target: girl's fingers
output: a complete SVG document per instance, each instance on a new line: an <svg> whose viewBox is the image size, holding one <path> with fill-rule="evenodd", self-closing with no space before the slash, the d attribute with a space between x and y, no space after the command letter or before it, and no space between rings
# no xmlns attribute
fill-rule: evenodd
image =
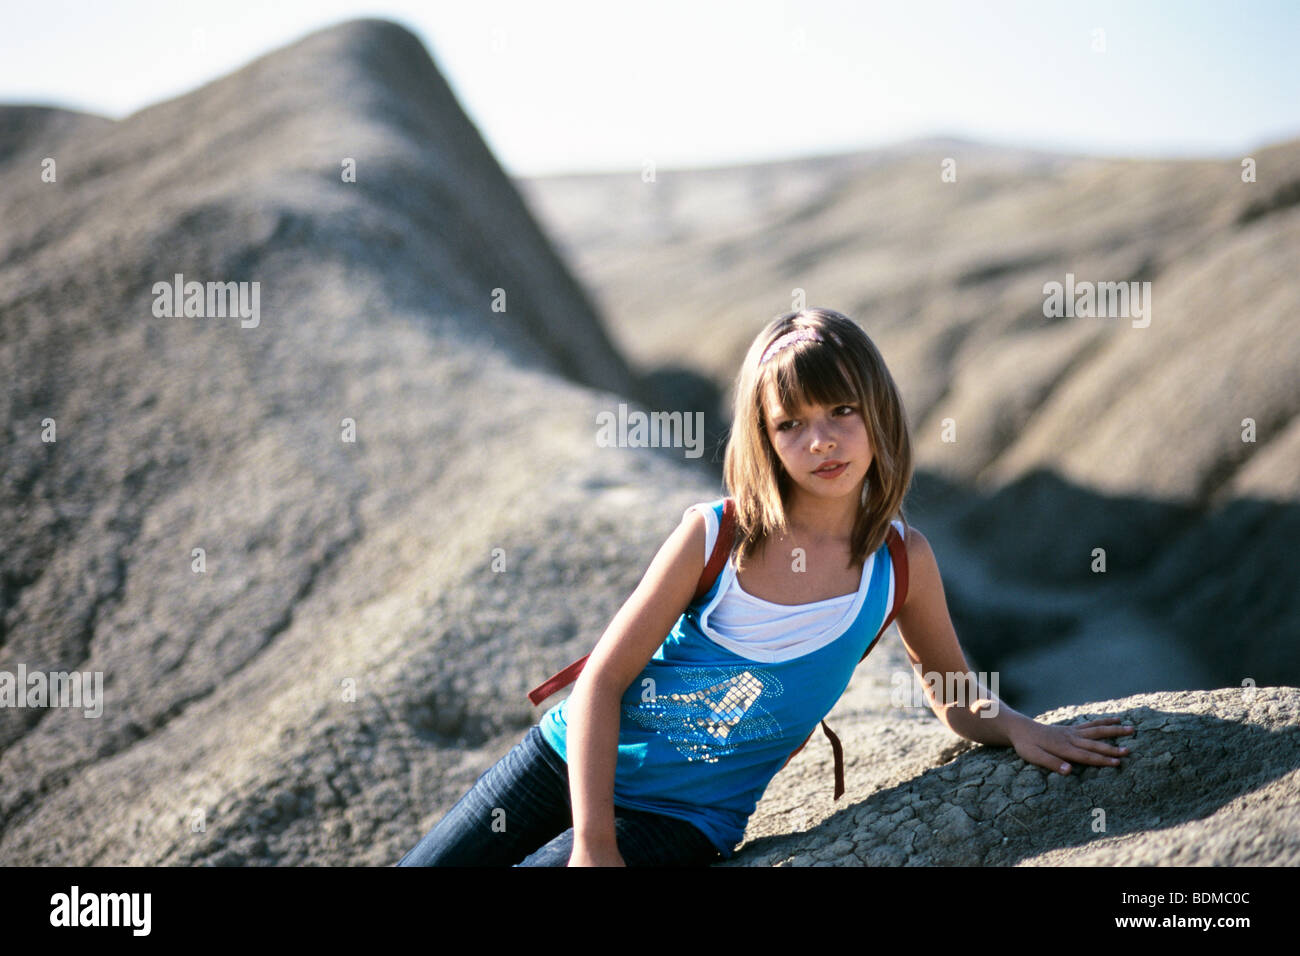
<svg viewBox="0 0 1300 956"><path fill-rule="evenodd" d="M1067 741L1060 748L1053 751L1065 762L1069 762L1102 766L1109 765L1112 758L1083 748Z"/></svg>
<svg viewBox="0 0 1300 956"><path fill-rule="evenodd" d="M1099 758L1095 755L1066 743L1053 745L1051 750L1042 749L1043 759L1039 765L1055 772L1068 775L1073 769L1075 765L1095 763Z"/></svg>
<svg viewBox="0 0 1300 956"><path fill-rule="evenodd" d="M1076 732L1075 736L1081 739L1088 739L1092 740L1107 739L1131 735L1133 731L1129 729L1119 728L1090 728L1083 731Z"/></svg>
<svg viewBox="0 0 1300 956"><path fill-rule="evenodd" d="M1116 724L1098 725L1091 723L1071 726L1069 729L1083 733L1089 737L1110 737L1130 735L1135 731L1131 725Z"/></svg>
<svg viewBox="0 0 1300 956"><path fill-rule="evenodd" d="M1084 739L1080 739L1072 742L1077 748L1098 755L1102 758L1100 762L1101 765L1113 765L1111 758L1121 757L1127 753L1127 749L1106 742Z"/></svg>
<svg viewBox="0 0 1300 956"><path fill-rule="evenodd" d="M1098 738L1109 738L1131 734L1135 731L1131 725L1122 724L1120 717L1107 717L1061 728L1042 744L1032 744L1023 756L1028 762L1063 775L1068 775L1075 765L1119 766L1121 757L1128 755L1128 749Z"/></svg>
<svg viewBox="0 0 1300 956"><path fill-rule="evenodd" d="M1029 756L1024 758L1029 762L1057 773L1069 773L1062 770L1062 765L1067 762L1036 745L1030 748Z"/></svg>

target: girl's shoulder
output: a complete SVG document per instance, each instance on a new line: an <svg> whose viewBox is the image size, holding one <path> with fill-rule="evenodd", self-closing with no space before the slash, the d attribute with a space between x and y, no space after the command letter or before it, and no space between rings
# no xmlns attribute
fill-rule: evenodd
<svg viewBox="0 0 1300 956"><path fill-rule="evenodd" d="M693 513L702 518L705 524L704 557L707 562L717 540L720 528L720 521L725 500L723 497L710 501L698 502L688 507L682 514L682 520L686 521Z"/></svg>
<svg viewBox="0 0 1300 956"><path fill-rule="evenodd" d="M722 497L715 499L697 502L687 507L683 513L683 518L688 514L695 510L720 512L723 507L727 499Z"/></svg>

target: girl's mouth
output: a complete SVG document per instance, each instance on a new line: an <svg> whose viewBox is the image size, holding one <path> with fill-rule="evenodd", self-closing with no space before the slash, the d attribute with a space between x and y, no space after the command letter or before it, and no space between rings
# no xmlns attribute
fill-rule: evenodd
<svg viewBox="0 0 1300 956"><path fill-rule="evenodd" d="M825 468L814 471L813 474L820 478L831 479L838 477L847 467L847 462L843 462L832 468Z"/></svg>

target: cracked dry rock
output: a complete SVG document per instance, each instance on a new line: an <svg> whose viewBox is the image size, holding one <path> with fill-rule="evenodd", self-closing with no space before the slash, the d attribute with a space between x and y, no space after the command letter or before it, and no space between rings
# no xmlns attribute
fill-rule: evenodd
<svg viewBox="0 0 1300 956"><path fill-rule="evenodd" d="M820 764L786 768L800 779L784 779L751 820L749 841L728 865L788 865L803 857L812 841L827 841L815 858L834 861L834 855L866 865L1223 865L1300 863L1300 689L1259 687L1250 692L1232 688L1213 691L1161 692L1051 711L1038 717L1045 723L1078 722L1113 713L1135 726L1135 734L1124 739L1132 751L1118 768L1075 765L1067 777L1025 763L1011 748L977 747L947 765L930 764L922 755L950 732L937 723L913 727L918 759L907 766L914 775L893 786L850 788L838 805L816 797L824 782ZM764 831L766 815L800 793L816 823L804 834L784 835ZM842 737L846 748L867 748L880 717L866 717ZM960 781L983 780L979 790ZM909 802L900 810L891 810L901 797Z"/></svg>

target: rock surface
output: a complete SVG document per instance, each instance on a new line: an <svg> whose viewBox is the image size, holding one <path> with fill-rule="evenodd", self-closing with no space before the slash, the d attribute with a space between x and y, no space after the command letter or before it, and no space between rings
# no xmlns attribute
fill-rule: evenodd
<svg viewBox="0 0 1300 956"><path fill-rule="evenodd" d="M1114 714L1134 726L1135 734L1121 739L1131 752L1117 767L1074 766L1065 777L1025 762L1010 748L982 746L955 736L926 709L896 706L894 674L910 672L901 644L892 632L865 662L827 722L841 738L845 750L846 793L834 802L831 748L819 732L771 785L748 827L745 845L723 866L1116 865L1297 865L1300 853L1300 690L1289 687L1153 693L1036 714L1043 723L1076 723Z"/></svg>

